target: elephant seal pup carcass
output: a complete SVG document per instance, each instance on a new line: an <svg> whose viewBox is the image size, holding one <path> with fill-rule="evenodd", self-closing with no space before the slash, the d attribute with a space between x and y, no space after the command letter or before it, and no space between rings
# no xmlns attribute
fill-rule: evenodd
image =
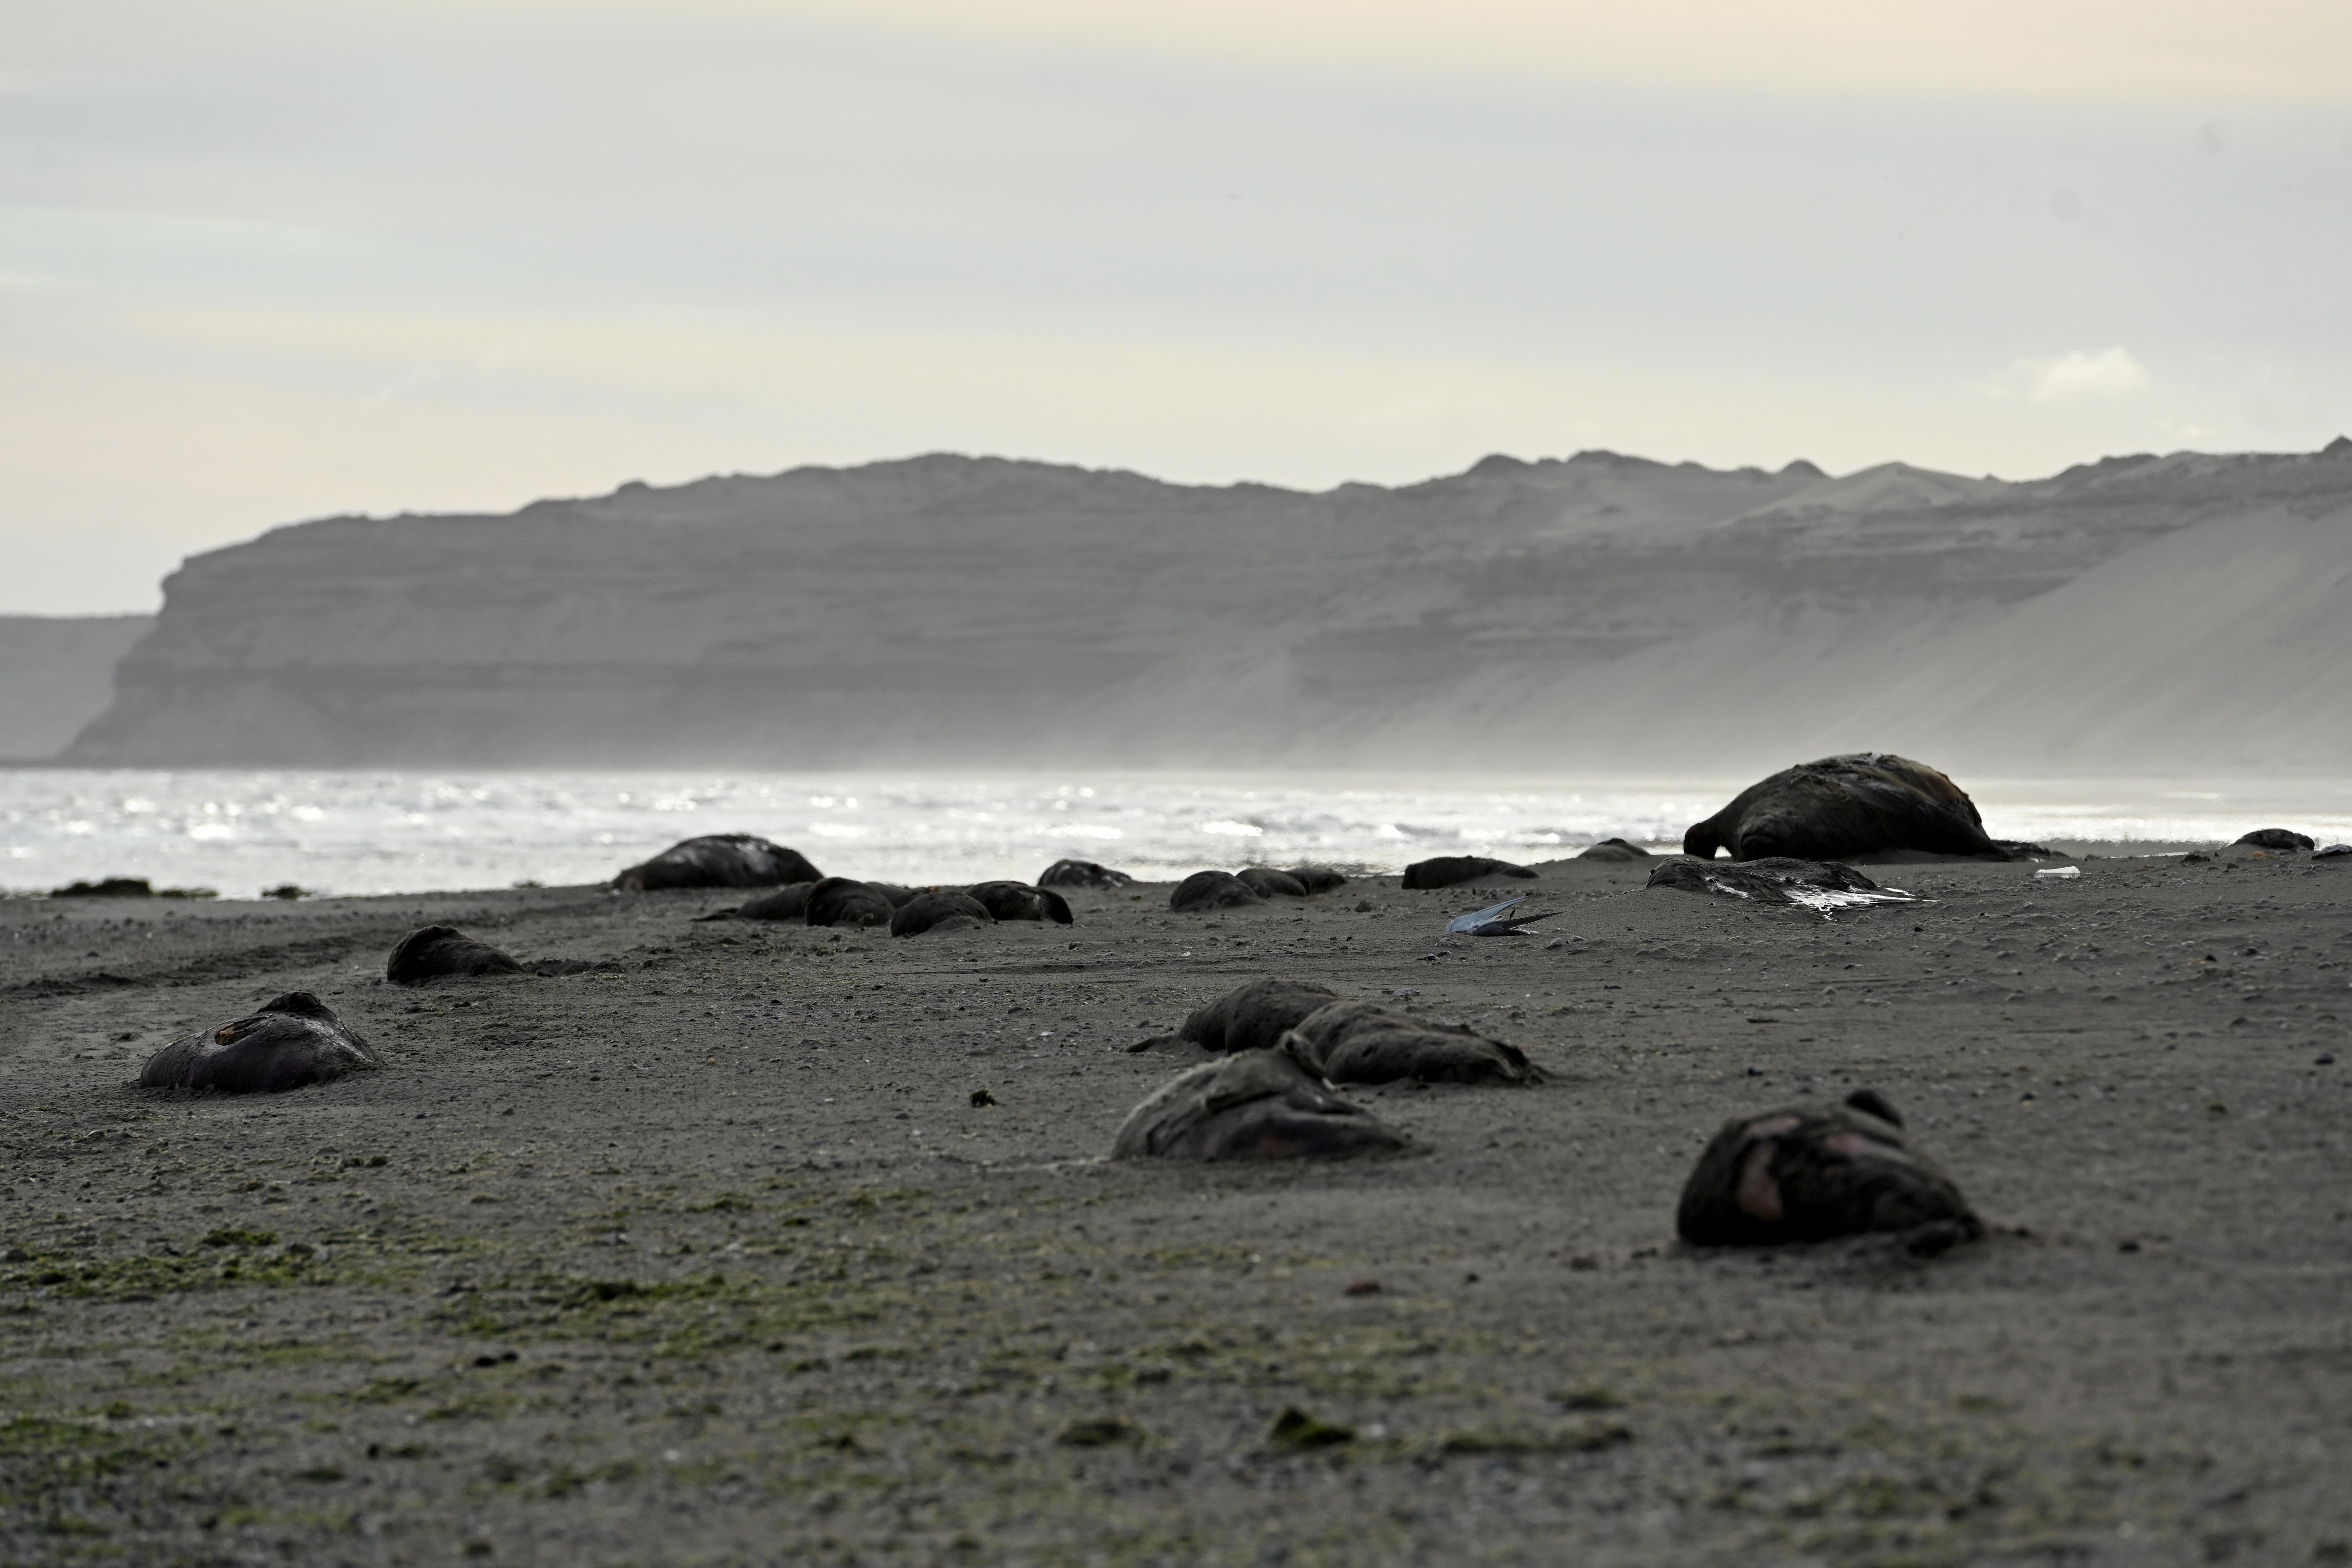
<svg viewBox="0 0 2352 1568"><path fill-rule="evenodd" d="M1653 858L1651 852L1621 837L1612 837L1597 842L1578 855L1575 858L1611 862L1624 862Z"/></svg>
<svg viewBox="0 0 2352 1568"><path fill-rule="evenodd" d="M981 903L996 921L1046 921L1068 926L1074 920L1066 900L1056 891L1007 880L997 880L974 885L963 889L964 895Z"/></svg>
<svg viewBox="0 0 2352 1568"><path fill-rule="evenodd" d="M1974 803L1950 779L1932 767L1889 753L1865 752L1835 756L1789 768L1751 786L1712 817L1692 826L1685 834L1684 853L1706 859L1724 848L1737 861L1778 858L1832 860L1904 851L2000 860L2049 853L2037 846L1993 840L1985 834Z"/></svg>
<svg viewBox="0 0 2352 1568"><path fill-rule="evenodd" d="M523 966L507 953L468 937L449 926L434 924L411 932L394 947L386 963L386 981L396 985L416 985L445 976L478 977L490 973L520 973Z"/></svg>
<svg viewBox="0 0 2352 1568"><path fill-rule="evenodd" d="M1132 1111L1116 1135L1113 1159L1152 1157L1197 1160L1270 1159L1395 1151L1408 1146L1405 1138L1365 1110L1336 1095L1299 1063L1279 1050L1249 1050L1192 1068L1151 1094Z"/></svg>
<svg viewBox="0 0 2352 1568"><path fill-rule="evenodd" d="M1769 905L1798 904L1826 915L1832 910L1916 900L1910 893L1881 887L1850 866L1777 858L1730 865L1677 857L1654 869L1645 885L1732 898Z"/></svg>
<svg viewBox="0 0 2352 1568"><path fill-rule="evenodd" d="M1924 1256L1982 1236L1983 1226L1948 1175L1908 1145L1898 1112L1877 1092L1864 1089L1836 1106L1799 1106L1734 1120L1724 1126L1702 1152L1681 1194L1675 1224L1682 1239L1699 1246L1756 1246L1813 1241L1875 1232L1910 1233L1906 1245Z"/></svg>
<svg viewBox="0 0 2352 1568"><path fill-rule="evenodd" d="M147 1062L139 1080L142 1087L273 1093L331 1080L351 1072L381 1068L384 1064L375 1051L311 993L297 991L272 999L253 1015L171 1043Z"/></svg>
<svg viewBox="0 0 2352 1568"><path fill-rule="evenodd" d="M1055 862L1038 876L1034 885L1041 888L1077 888L1105 890L1116 890L1133 884L1135 879L1129 874L1089 861L1065 858Z"/></svg>
<svg viewBox="0 0 2352 1568"><path fill-rule="evenodd" d="M2247 833L2233 842L2232 847L2248 847L2273 851L2311 851L2317 847L2315 840L2305 835L2282 828L2266 828Z"/></svg>
<svg viewBox="0 0 2352 1568"><path fill-rule="evenodd" d="M737 919L766 921L804 920L808 895L815 884L812 882L793 882L775 891L747 901L740 905L713 911L695 918L698 922Z"/></svg>
<svg viewBox="0 0 2352 1568"><path fill-rule="evenodd" d="M887 926L897 911L884 889L849 878L826 878L816 882L810 889L804 904L804 921L808 926Z"/></svg>
<svg viewBox="0 0 2352 1568"><path fill-rule="evenodd" d="M751 835L729 834L700 837L683 840L646 861L619 872L609 885L617 891L646 891L687 888L763 887L822 879L823 874L799 852Z"/></svg>
<svg viewBox="0 0 2352 1568"><path fill-rule="evenodd" d="M1286 872L1265 867L1247 867L1235 873L1235 878L1262 898L1307 896L1307 888L1302 880Z"/></svg>
<svg viewBox="0 0 2352 1568"><path fill-rule="evenodd" d="M996 918L986 905L959 891L936 889L918 894L897 910L888 921L890 934L898 937L918 935L936 930L971 929L994 922Z"/></svg>
<svg viewBox="0 0 2352 1568"><path fill-rule="evenodd" d="M1517 1047L1481 1036L1467 1026L1433 1025L1397 1015L1369 1002L1334 1001L1301 1020L1286 1037L1283 1049L1332 1083L1379 1084L1401 1079L1471 1084L1534 1085L1546 1077Z"/></svg>
<svg viewBox="0 0 2352 1568"><path fill-rule="evenodd" d="M1878 885L1855 868L1840 864L1775 857L1730 866L1688 858L1674 858L1653 869L1645 886L1675 888L1683 890L1750 897L1765 902L1786 902L1785 888L1801 885L1835 890L1874 890Z"/></svg>
<svg viewBox="0 0 2352 1568"><path fill-rule="evenodd" d="M1404 871L1402 886L1408 889L1441 889L1497 876L1533 879L1539 874L1529 868L1486 857L1439 857L1409 865Z"/></svg>
<svg viewBox="0 0 2352 1568"><path fill-rule="evenodd" d="M1214 1053L1273 1047L1306 1017L1339 998L1331 989L1319 984L1268 978L1237 987L1192 1012L1175 1033L1150 1037L1129 1048L1131 1054L1166 1044L1188 1042Z"/></svg>
<svg viewBox="0 0 2352 1568"><path fill-rule="evenodd" d="M1172 911L1181 912L1225 909L1265 901L1250 886L1228 871L1211 869L1194 873L1180 883L1171 893L1169 906Z"/></svg>

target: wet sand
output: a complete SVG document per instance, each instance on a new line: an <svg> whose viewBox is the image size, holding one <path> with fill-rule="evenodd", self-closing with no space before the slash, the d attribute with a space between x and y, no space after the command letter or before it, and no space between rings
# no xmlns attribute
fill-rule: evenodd
<svg viewBox="0 0 2352 1568"><path fill-rule="evenodd" d="M2352 1561L2352 863L2235 852L2208 861L2095 859L2056 884L2019 865L1904 866L1880 875L1932 900L1822 918L1643 889L1644 867L1563 863L1496 890L1567 910L1526 940L1440 939L1479 891L1402 892L1392 878L1206 918L1168 913L1165 887L1072 897L1078 921L911 938L690 920L739 896L565 889L275 904L0 902L0 1131L13 1196L0 1223L0 1557L11 1563L1428 1563ZM1420 1145L1405 1157L1235 1168L1101 1163L1128 1109L1197 1054L1124 1050L1233 984L1268 974L1309 979L1511 1040L1551 1075L1538 1089L1393 1087L1351 1091ZM1690 1161L1727 1117L1869 1084L1887 1094L1996 1233L1927 1263L1867 1241L1734 1256L1679 1248L1671 1215ZM315 991L383 1052L389 1070L265 1100L133 1088L154 1049L295 987ZM610 964L576 975L382 985L392 943L424 922L450 922L517 955Z"/></svg>

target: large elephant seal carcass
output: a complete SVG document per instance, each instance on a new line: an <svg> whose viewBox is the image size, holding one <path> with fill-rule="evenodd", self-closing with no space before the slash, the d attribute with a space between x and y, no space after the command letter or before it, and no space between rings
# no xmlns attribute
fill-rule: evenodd
<svg viewBox="0 0 2352 1568"><path fill-rule="evenodd" d="M1400 1080L1525 1086L1542 1082L1545 1075L1516 1047L1481 1036L1466 1026L1433 1025L1389 1012L1374 1004L1335 1000L1301 1020L1288 1034L1282 1048L1330 1082L1376 1084Z"/></svg>
<svg viewBox="0 0 2352 1568"><path fill-rule="evenodd" d="M520 973L524 966L509 955L446 925L432 925L412 931L394 947L386 963L386 980L395 985L417 985L443 977L479 977L487 974Z"/></svg>
<svg viewBox="0 0 2352 1568"><path fill-rule="evenodd" d="M1131 885L1136 879L1129 874L1089 861L1065 858L1055 862L1038 876L1034 885L1041 888L1076 888L1104 890L1114 890Z"/></svg>
<svg viewBox="0 0 2352 1568"><path fill-rule="evenodd" d="M994 923L995 918L985 905L963 893L949 889L922 891L897 909L888 921L890 935L901 937L918 935L936 930L971 929Z"/></svg>
<svg viewBox="0 0 2352 1568"><path fill-rule="evenodd" d="M1045 921L1066 925L1073 923L1073 915L1065 898L1052 890L1004 879L972 885L961 890L966 896L981 903L996 921Z"/></svg>
<svg viewBox="0 0 2352 1568"><path fill-rule="evenodd" d="M1815 1241L1874 1232L1908 1232L1911 1250L1929 1254L1983 1235L1983 1226L1948 1175L1908 1145L1898 1112L1878 1093L1864 1089L1836 1106L1798 1106L1727 1122L1704 1150L1681 1194L1675 1225L1683 1240L1700 1246L1749 1246Z"/></svg>
<svg viewBox="0 0 2352 1568"><path fill-rule="evenodd" d="M808 926L887 926L896 913L896 907L884 889L846 878L825 878L815 882L806 896L803 919Z"/></svg>
<svg viewBox="0 0 2352 1568"><path fill-rule="evenodd" d="M1407 866L1401 886L1408 889L1443 889L1496 876L1526 879L1538 877L1533 869L1486 857L1437 857Z"/></svg>
<svg viewBox="0 0 2352 1568"><path fill-rule="evenodd" d="M1192 1068L1154 1092L1133 1110L1116 1134L1113 1159L1152 1157L1197 1160L1272 1159L1391 1151L1408 1146L1404 1137L1365 1110L1334 1094L1308 1070L1280 1050L1249 1050Z"/></svg>
<svg viewBox="0 0 2352 1568"><path fill-rule="evenodd" d="M229 1093L278 1092L331 1080L351 1072L381 1068L385 1064L367 1042L350 1029L313 994L297 991L272 999L253 1015L171 1043L147 1062L139 1080L145 1087L217 1090Z"/></svg>
<svg viewBox="0 0 2352 1568"><path fill-rule="evenodd" d="M1190 1043L1214 1053L1272 1047L1309 1015L1339 998L1333 990L1318 984L1269 978L1254 982L1226 993L1191 1013L1177 1031L1146 1039L1129 1048L1132 1054L1165 1044Z"/></svg>
<svg viewBox="0 0 2352 1568"><path fill-rule="evenodd" d="M1219 869L1206 869L1189 876L1172 890L1169 906L1173 912L1187 912L1231 908L1265 902L1261 895L1232 873Z"/></svg>
<svg viewBox="0 0 2352 1568"><path fill-rule="evenodd" d="M609 886L620 891L646 891L687 888L732 888L766 887L822 879L823 874L800 852L751 835L730 834L698 837L679 842L649 859L618 873Z"/></svg>
<svg viewBox="0 0 2352 1568"><path fill-rule="evenodd" d="M1725 849L1735 861L1773 858L1832 861L1899 851L2002 859L2044 851L2035 846L1995 841L1986 835L1974 803L1950 779L1932 767L1888 753L1866 752L1835 756L1791 767L1750 786L1715 816L1691 826L1685 835L1684 853L1706 859Z"/></svg>

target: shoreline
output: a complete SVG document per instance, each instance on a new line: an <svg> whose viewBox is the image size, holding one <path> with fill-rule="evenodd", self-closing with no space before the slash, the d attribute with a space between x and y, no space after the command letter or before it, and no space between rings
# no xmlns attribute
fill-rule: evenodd
<svg viewBox="0 0 2352 1568"><path fill-rule="evenodd" d="M1513 793L1485 778L1476 788L1333 788L1264 773L1223 784L1206 773L1122 779L1072 772L1023 779L535 774L507 775L225 773L0 775L0 885L28 893L121 875L243 897L288 884L343 895L593 881L698 832L745 831L803 850L819 866L915 886L1027 878L1066 855L1106 862L1144 877L1172 879L1210 866L1313 862L1387 873L1431 855L1475 852L1525 864L1559 858L1614 837L1673 851L1687 828L1745 786L1688 779L1613 790L1598 782L1552 779L1548 789ZM2075 853L2130 853L2230 841L2252 826L2287 824L2326 842L2352 840L2352 784L2264 785L2205 779L2199 787L2140 780L2116 792L2053 781L2013 801L1980 784L1977 795L1992 834Z"/></svg>

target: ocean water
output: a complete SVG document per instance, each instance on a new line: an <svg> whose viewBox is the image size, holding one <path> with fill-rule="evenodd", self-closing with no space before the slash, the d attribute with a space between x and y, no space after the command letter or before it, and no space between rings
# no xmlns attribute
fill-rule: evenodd
<svg viewBox="0 0 2352 1568"><path fill-rule="evenodd" d="M1098 860L1150 879L1172 879L1206 867L1317 860L1364 870L1392 870L1433 854L1482 852L1522 860L1561 858L1609 836L1673 849L1687 824L1713 813L1752 778L1499 782L1471 788L1447 779L1142 774L1072 771L1021 776L896 773L239 772L0 770L0 889L25 893L113 875L248 898L285 882L331 895L597 882L683 837L750 831L800 848L826 871L915 884L1031 877L1063 856ZM2231 839L2252 826L2288 826L2334 842L2352 838L2352 781L1969 780L1970 791L1996 837L2159 844Z"/></svg>

